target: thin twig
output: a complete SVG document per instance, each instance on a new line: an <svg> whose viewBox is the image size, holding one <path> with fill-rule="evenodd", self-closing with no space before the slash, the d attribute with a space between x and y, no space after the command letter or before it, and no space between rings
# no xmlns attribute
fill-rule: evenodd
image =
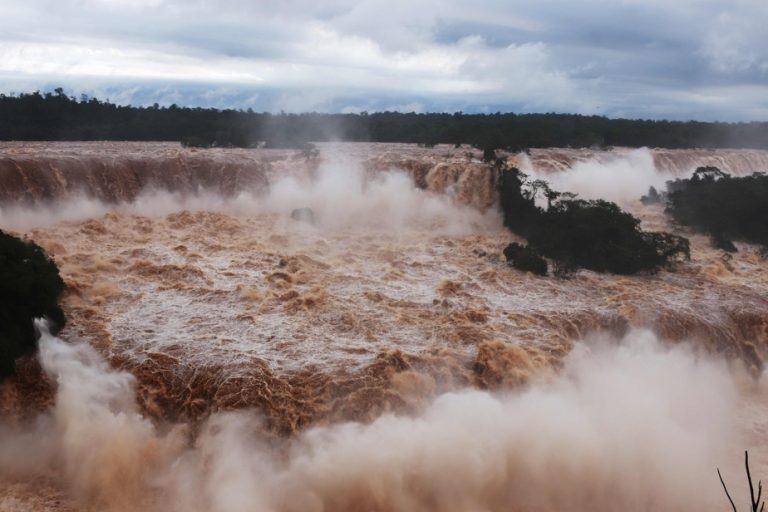
<svg viewBox="0 0 768 512"><path fill-rule="evenodd" d="M732 506L734 512L738 512L733 501L731 497L724 481L721 475L719 468L717 468L717 472L727 497Z"/></svg>
<svg viewBox="0 0 768 512"><path fill-rule="evenodd" d="M755 497L754 490L749 467L748 455L748 451L745 450L745 466L749 484L751 505L752 512L758 512L757 504L755 501Z"/></svg>

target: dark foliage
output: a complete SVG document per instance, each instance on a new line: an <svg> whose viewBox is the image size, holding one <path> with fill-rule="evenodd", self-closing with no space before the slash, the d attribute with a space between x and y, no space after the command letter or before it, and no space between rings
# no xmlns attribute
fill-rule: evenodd
<svg viewBox="0 0 768 512"><path fill-rule="evenodd" d="M307 142L302 144L300 148L304 157L308 161L315 159L319 156L320 153L318 148L312 143Z"/></svg>
<svg viewBox="0 0 768 512"><path fill-rule="evenodd" d="M543 254L576 268L582 267L597 271L621 274L631 274L659 267L677 254L689 255L688 241L667 233L648 233L639 229L639 221L630 214L621 210L616 204L601 200L588 201L574 199L557 202L544 213L544 221L529 237L529 243Z"/></svg>
<svg viewBox="0 0 768 512"><path fill-rule="evenodd" d="M730 253L734 253L739 251L731 239L726 238L724 234L719 234L717 235L713 235L711 239L711 244L716 248L724 251Z"/></svg>
<svg viewBox="0 0 768 512"><path fill-rule="evenodd" d="M497 160L496 149L488 147L485 147L481 149L483 152L482 161L486 163L492 163Z"/></svg>
<svg viewBox="0 0 768 512"><path fill-rule="evenodd" d="M52 93L35 93L16 96L0 95L0 140L111 140L202 141L203 145L250 147L260 143L272 148L301 148L306 141L327 141L331 140L417 143L427 146L443 143L455 145L469 144L481 149L490 158L490 150L499 148L514 151L540 147L599 147L605 149L612 146L685 148L698 147L735 147L768 148L768 123L719 123L634 120L564 114L489 114L440 113L424 114L387 112L370 114L273 114L236 110L224 110L154 105L150 107L121 106L83 96L80 100L66 96L61 88Z"/></svg>
<svg viewBox="0 0 768 512"><path fill-rule="evenodd" d="M59 296L65 287L55 264L40 247L31 242L24 241L0 231L0 378L4 378L13 372L16 358L21 355L32 352L36 349L36 335L33 323L34 318L45 317L51 322L51 329L54 334L64 325L65 320L63 312L57 303Z"/></svg>
<svg viewBox="0 0 768 512"><path fill-rule="evenodd" d="M690 179L677 180L667 183L668 191L667 213L671 215L676 222L710 234L714 246L734 253L736 249L731 240L742 240L768 247L768 176L763 173L757 173L744 177L733 177L714 167L699 167Z"/></svg>
<svg viewBox="0 0 768 512"><path fill-rule="evenodd" d="M571 194L552 191L545 182L530 179L516 168L509 168L501 161L496 161L498 186L505 225L512 231L528 240L528 247L535 252L555 261L555 275L565 275L578 268L621 274L633 274L646 270L653 270L679 256L690 257L688 239L667 233L645 232L639 228L640 221L614 204L603 200L588 201L577 199ZM548 208L544 209L535 204L536 196L547 198Z"/></svg>
<svg viewBox="0 0 768 512"><path fill-rule="evenodd" d="M641 197L641 203L645 205L660 204L666 202L666 193L659 193L655 187L651 186L647 194Z"/></svg>
<svg viewBox="0 0 768 512"><path fill-rule="evenodd" d="M496 166L498 178L497 184L503 216L505 226L513 232L525 237L530 236L542 220L543 216L541 209L536 206L530 190L523 187L527 181L527 176L518 169L513 167L506 167L501 161L497 161Z"/></svg>
<svg viewBox="0 0 768 512"><path fill-rule="evenodd" d="M548 268L546 261L535 251L528 247L515 243L507 245L503 252L508 262L517 269L524 271L528 271L541 276L546 276Z"/></svg>

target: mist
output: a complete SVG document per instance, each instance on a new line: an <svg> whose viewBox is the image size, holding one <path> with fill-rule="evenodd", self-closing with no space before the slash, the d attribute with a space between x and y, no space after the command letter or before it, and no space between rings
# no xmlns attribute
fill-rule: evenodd
<svg viewBox="0 0 768 512"><path fill-rule="evenodd" d="M329 151L313 162L287 153L266 164L237 150L217 150L174 190L162 189L156 176L186 168L152 156L152 171L131 183L139 158L106 169L124 173L114 196L134 199L112 203L75 192L78 176L98 195L98 172L72 171L65 187L34 187L35 207L0 206L0 228L24 232L53 255L69 288L61 303L69 319L62 339L52 337L40 323L40 365L56 391L50 408L30 421L27 406L51 396L23 381L37 375L25 365L0 430L0 482L25 482L19 503L52 493L75 510L185 512L399 510L419 511L598 510L721 510L727 505L714 469L720 467L736 495L743 495L740 458L745 447L755 454L755 474L764 474L768 455L762 444L768 416L765 378L757 384L728 356L742 357L752 370L764 360L765 277L758 256L740 252L728 262L707 247L695 247L694 260L680 269L626 278L581 271L568 279L540 278L510 268L499 255L514 236L503 228L493 200L495 191L487 168L457 152L393 146L362 160ZM572 170L555 173L531 155L529 173L550 181L555 189L631 203L672 172L653 165L658 152L644 149L607 155L551 150L540 154ZM589 334L652 324L657 331L633 330L621 338ZM216 176L216 161L247 163L227 175ZM673 154L681 169L700 157L687 151ZM312 209L312 219L293 219L295 209Z"/></svg>
<svg viewBox="0 0 768 512"><path fill-rule="evenodd" d="M482 212L456 200L456 191L452 189L437 193L417 188L409 174L395 167L374 173L366 171L359 160L332 150L316 169L304 165L277 177L266 192L243 190L229 196L199 186L194 194L155 188L144 189L133 201L112 204L78 193L32 206L0 205L0 229L20 231L52 226L64 222L77 222L102 216L110 212L153 217L160 217L181 211L207 211L239 216L275 214L281 216L283 229L314 229L324 231L359 229L395 232L406 231L415 226L428 226L437 233L455 235L500 227L500 219L495 211ZM310 207L314 213L315 223L298 223L290 219L291 211Z"/></svg>
<svg viewBox="0 0 768 512"><path fill-rule="evenodd" d="M501 226L496 211L481 212L474 208L458 203L455 199L455 190L448 190L444 193L434 193L417 188L408 174L396 168L374 174L366 173L356 161L337 153L327 163L322 163L313 178L294 176L279 178L273 185L261 208L266 212L275 212L287 215L295 208L307 207L313 210L319 227L329 229L341 229L358 227L395 232L405 230L415 226L428 226L443 234L459 235Z"/></svg>
<svg viewBox="0 0 768 512"><path fill-rule="evenodd" d="M442 394L416 415L386 414L367 424L353 422L314 427L281 444L270 443L257 410L213 414L193 437L184 426L157 426L138 413L131 375L111 369L87 343L68 343L49 334L41 322L40 362L57 389L54 407L25 430L6 426L0 445L0 470L6 476L50 476L70 490L79 506L97 506L105 510L241 511L402 510L430 511L491 510L715 510L723 508L713 470L743 445L735 421L741 401L737 378L723 362L695 352L689 345L664 346L650 331L633 331L621 340L599 338L580 344L565 359L559 375L516 392L501 394L470 390Z"/></svg>
<svg viewBox="0 0 768 512"><path fill-rule="evenodd" d="M440 168L439 160L425 177L435 181L423 189L415 186L415 177L395 162L388 168L372 171L361 158L353 157L336 145L330 144L324 146L320 163L291 159L292 152L286 152L273 170L258 157L233 154L228 159L217 150L209 154L194 152L184 155L181 164L171 156L178 150L158 145L145 154L138 146L130 146L133 158L124 162L112 157L102 160L114 180L114 189L105 186L98 173L79 169L64 146L47 158L63 173L59 178L20 160L25 180L8 184L7 197L25 197L30 191L13 189L26 180L43 182L42 190L49 189L49 195L37 197L30 206L7 200L0 203L0 229L19 231L52 226L60 222L77 222L114 212L157 217L181 211L210 211L241 216L267 214L287 216L296 208L313 208L317 229L346 229L358 225L367 229L398 231L418 223L435 225L438 232L446 234L465 234L476 228L500 225L488 205L494 200L485 175L477 170ZM768 163L768 154L759 151L723 152L654 150L641 149L581 154L576 150L541 150L532 157L522 154L516 156L518 167L531 176L548 181L554 190L577 193L583 199L606 199L626 207L638 202L651 185L661 190L669 179L689 175L698 165L715 165L736 175L747 175ZM136 174L148 185L135 192ZM221 161L226 164L229 175L220 174ZM235 187L223 187L222 181L234 181ZM180 182L170 178L180 173L185 177ZM87 147L79 150L93 155L94 149ZM105 200L114 196L125 198L117 201ZM194 167L195 173L189 173L185 166ZM479 206L473 193L482 198Z"/></svg>
<svg viewBox="0 0 768 512"><path fill-rule="evenodd" d="M585 161L574 161L569 169L563 172L537 172L528 159L523 161L523 171L541 179L548 181L553 189L562 192L572 192L584 199L603 199L625 206L636 202L646 193L651 185L662 190L667 180L675 178L671 173L657 169L652 152L646 147L625 152L616 154L603 158L591 158Z"/></svg>

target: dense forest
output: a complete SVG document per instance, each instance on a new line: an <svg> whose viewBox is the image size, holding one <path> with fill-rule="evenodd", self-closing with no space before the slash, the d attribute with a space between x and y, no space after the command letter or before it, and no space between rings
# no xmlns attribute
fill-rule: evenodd
<svg viewBox="0 0 768 512"><path fill-rule="evenodd" d="M329 140L414 143L433 145L438 143L467 144L482 148L518 150L540 147L642 146L676 148L706 147L711 148L768 148L768 122L732 123L684 122L614 119L604 117L563 114L489 114L439 113L423 114L394 112L349 114L274 114L237 110L224 110L155 105L148 107L123 106L83 96L79 99L67 96L60 88L52 93L36 93L7 96L0 94L0 140L132 140L179 141L198 146L210 145L248 147L263 144L272 147L301 147L305 142Z"/></svg>

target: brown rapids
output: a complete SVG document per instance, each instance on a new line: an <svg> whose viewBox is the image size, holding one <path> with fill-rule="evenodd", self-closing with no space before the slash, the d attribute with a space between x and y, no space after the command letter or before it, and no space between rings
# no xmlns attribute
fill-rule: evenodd
<svg viewBox="0 0 768 512"><path fill-rule="evenodd" d="M314 425L350 420L369 422L387 412L418 413L439 393L470 387L498 390L548 378L579 339L602 330L620 337L632 327L650 327L666 341L692 340L711 351L742 361L752 373L759 374L768 353L768 265L752 247L742 244L732 258L711 248L706 237L685 232L692 242L692 260L657 274L633 277L606 276L584 271L567 280L534 277L508 268L500 252L514 237L501 227L493 208L494 192L488 169L466 150L443 147L428 149L404 145L322 145L320 161L308 161L294 151L218 149L194 151L160 143L0 143L0 216L0 228L29 236L53 255L67 284L64 306L69 322L62 338L87 340L116 367L137 376L140 409L157 422L197 422L216 411L255 408L264 413L269 431L285 437ZM362 200L328 206L315 196L283 190L286 175L301 183L311 183L338 151L362 162ZM699 165L714 164L737 175L768 169L768 153L756 151L656 151L650 152L659 172L682 177ZM5 415L28 416L49 406L54 392L33 361L24 361L17 376L0 386L0 406ZM609 162L624 149L606 153L571 150L540 150L508 157L543 174L566 170L579 161ZM26 221L25 208L96 200L101 207ZM641 217L645 229L672 230L659 207L644 207L637 201L626 206ZM319 216L317 227L291 220L290 209L311 206ZM406 172L410 181L377 183L378 177L395 168Z"/></svg>

